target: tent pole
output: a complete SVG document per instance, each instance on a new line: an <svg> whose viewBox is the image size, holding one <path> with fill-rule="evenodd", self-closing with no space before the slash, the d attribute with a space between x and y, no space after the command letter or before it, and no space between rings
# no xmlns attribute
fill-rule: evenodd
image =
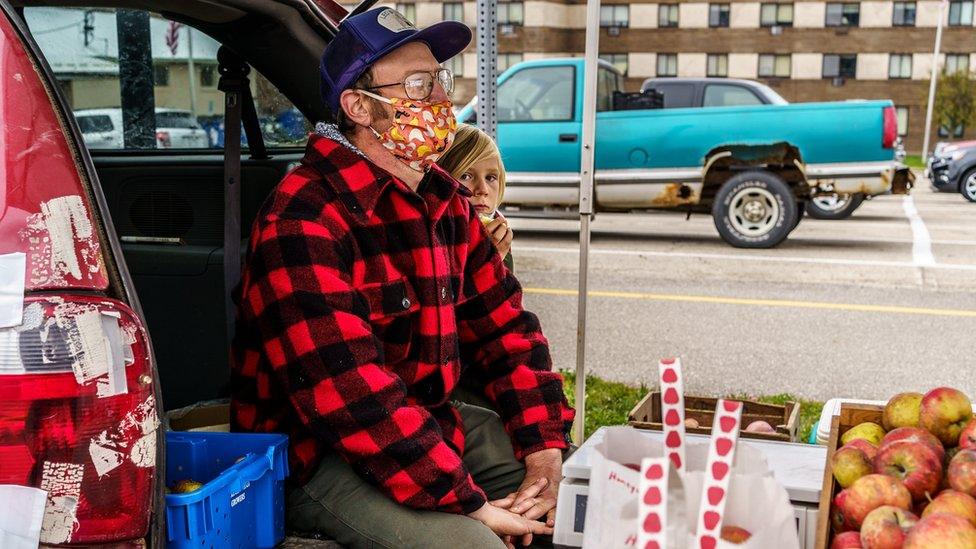
<svg viewBox="0 0 976 549"><path fill-rule="evenodd" d="M590 240L590 223L593 216L594 155L596 113L597 77L599 42L600 0L587 0L587 7L584 70L584 79L580 168L579 210L580 224L579 282L578 301L577 356L575 387L575 405L577 412L574 428L574 439L578 445L584 441L585 425L586 371L585 364L589 250Z"/></svg>

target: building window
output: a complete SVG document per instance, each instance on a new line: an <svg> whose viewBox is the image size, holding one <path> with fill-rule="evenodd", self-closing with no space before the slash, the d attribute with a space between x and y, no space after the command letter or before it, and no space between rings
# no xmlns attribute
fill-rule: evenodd
<svg viewBox="0 0 976 549"><path fill-rule="evenodd" d="M829 27L857 27L859 24L859 13L860 5L857 3L826 3L826 16L825 25Z"/></svg>
<svg viewBox="0 0 976 549"><path fill-rule="evenodd" d="M762 27L783 26L792 26L793 22L793 13L794 11L792 3L765 3L761 5L760 22Z"/></svg>
<svg viewBox="0 0 976 549"><path fill-rule="evenodd" d="M916 12L916 2L894 2L893 11L893 26L915 26Z"/></svg>
<svg viewBox="0 0 976 549"><path fill-rule="evenodd" d="M904 136L908 134L909 114L909 107L896 107L897 125L897 132L898 136Z"/></svg>
<svg viewBox="0 0 976 549"><path fill-rule="evenodd" d="M957 72L969 72L969 54L946 54L946 57L944 69L944 74L951 74Z"/></svg>
<svg viewBox="0 0 976 549"><path fill-rule="evenodd" d="M204 65L200 67L200 85L203 87L211 88L216 86L217 82L216 73L217 75L217 67L214 65Z"/></svg>
<svg viewBox="0 0 976 549"><path fill-rule="evenodd" d="M499 2L497 5L497 24L522 25L524 21L523 2Z"/></svg>
<svg viewBox="0 0 976 549"><path fill-rule="evenodd" d="M763 54L759 55L758 74L759 77L771 78L788 78L791 73L791 56L787 54Z"/></svg>
<svg viewBox="0 0 976 549"><path fill-rule="evenodd" d="M463 54L459 54L449 59L442 64L443 67L449 69L454 75L458 77L462 77L464 73L464 63Z"/></svg>
<svg viewBox="0 0 976 549"><path fill-rule="evenodd" d="M154 74L154 85L160 87L169 86L170 74L169 65L156 64L153 66Z"/></svg>
<svg viewBox="0 0 976 549"><path fill-rule="evenodd" d="M709 27L730 27L730 4L709 4Z"/></svg>
<svg viewBox="0 0 976 549"><path fill-rule="evenodd" d="M708 54L707 59L706 76L711 77L728 77L728 54Z"/></svg>
<svg viewBox="0 0 976 549"><path fill-rule="evenodd" d="M659 16L658 27L678 27L679 19L679 9L677 4L659 4Z"/></svg>
<svg viewBox="0 0 976 549"><path fill-rule="evenodd" d="M497 60L497 70L499 74L516 64L522 62L524 56L520 53L505 53L503 54L499 54Z"/></svg>
<svg viewBox="0 0 976 549"><path fill-rule="evenodd" d="M611 54L602 54L598 57L608 62L614 66L621 74L625 76L628 74L629 62L629 57L627 53L613 53Z"/></svg>
<svg viewBox="0 0 976 549"><path fill-rule="evenodd" d="M857 58L856 54L824 54L823 61L822 76L825 78L855 78Z"/></svg>
<svg viewBox="0 0 976 549"><path fill-rule="evenodd" d="M400 12L410 23L416 24L416 4L410 3L396 3L396 11Z"/></svg>
<svg viewBox="0 0 976 549"><path fill-rule="evenodd" d="M912 54L891 54L889 62L889 78L894 79L902 79L911 77L912 69Z"/></svg>
<svg viewBox="0 0 976 549"><path fill-rule="evenodd" d="M601 27L625 27L629 26L629 5L602 5L600 12L600 23Z"/></svg>
<svg viewBox="0 0 976 549"><path fill-rule="evenodd" d="M450 20L463 22L464 18L463 7L463 2L445 2L442 7L442 19L448 21Z"/></svg>
<svg viewBox="0 0 976 549"><path fill-rule="evenodd" d="M677 76L677 54L669 53L671 54L657 54L657 63L656 76L661 77L673 77Z"/></svg>
<svg viewBox="0 0 976 549"><path fill-rule="evenodd" d="M971 26L973 23L973 0L955 1L950 2L949 11L949 20L948 22L950 26Z"/></svg>

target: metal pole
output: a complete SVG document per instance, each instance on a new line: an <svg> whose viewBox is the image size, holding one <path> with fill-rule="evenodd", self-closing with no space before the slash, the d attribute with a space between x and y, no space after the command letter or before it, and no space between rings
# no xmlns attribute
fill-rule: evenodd
<svg viewBox="0 0 976 549"><path fill-rule="evenodd" d="M476 82L476 95L477 99L476 112L478 127L497 141L496 90L497 70L497 0L476 0L477 13L477 52L478 68Z"/></svg>
<svg viewBox="0 0 976 549"><path fill-rule="evenodd" d="M924 131L922 158L923 162L927 159L929 148L935 94L937 81L939 70L938 64L941 42L943 22L947 2L943 0L940 4L939 18L938 18L935 43L932 64L932 70L929 89Z"/></svg>
<svg viewBox="0 0 976 549"><path fill-rule="evenodd" d="M187 30L188 62L189 86L190 111L194 117L197 115L196 104L196 82L195 67L193 55L193 43L192 39L193 29L189 26L184 26Z"/></svg>
<svg viewBox="0 0 976 549"><path fill-rule="evenodd" d="M590 223L593 213L594 157L596 110L597 78L599 39L600 0L588 0L585 46L584 73L579 202L580 230L579 279L578 303L577 358L575 388L575 404L577 412L574 428L574 439L579 445L584 440L586 384L585 354L586 346L586 321L588 289L588 269L590 234Z"/></svg>

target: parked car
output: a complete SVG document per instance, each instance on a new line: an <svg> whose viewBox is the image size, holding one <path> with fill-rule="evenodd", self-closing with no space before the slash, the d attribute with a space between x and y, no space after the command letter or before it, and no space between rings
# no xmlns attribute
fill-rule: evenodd
<svg viewBox="0 0 976 549"><path fill-rule="evenodd" d="M976 141L967 141L946 144L937 148L928 160L926 174L929 179L933 189L940 192L958 192L969 201L976 202Z"/></svg>
<svg viewBox="0 0 976 549"><path fill-rule="evenodd" d="M156 128L156 148L211 148L210 139L194 115L188 110L164 108L155 108ZM123 149L123 120L121 108L106 108L104 109L82 109L74 112L87 147L95 149Z"/></svg>
<svg viewBox="0 0 976 549"><path fill-rule="evenodd" d="M658 209L710 213L721 237L735 247L769 248L782 242L799 222L801 210L809 199L823 195L907 193L914 179L909 169L896 160L897 124L894 106L890 101L859 101L788 104L762 85L723 80L651 81L650 87L663 87L665 108L676 93L684 98L672 108L616 111L613 92L623 91L623 77L611 64L600 61L598 78L595 171L595 206L598 211L624 211ZM583 83L582 58L525 61L510 68L498 78L498 140L508 171L505 203L520 210L571 211L578 203ZM474 104L469 104L458 113L462 121L474 122Z"/></svg>

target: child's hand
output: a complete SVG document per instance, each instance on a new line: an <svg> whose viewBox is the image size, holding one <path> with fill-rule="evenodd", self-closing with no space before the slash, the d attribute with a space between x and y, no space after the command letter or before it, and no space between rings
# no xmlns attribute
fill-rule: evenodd
<svg viewBox="0 0 976 549"><path fill-rule="evenodd" d="M503 215L499 212L495 218L485 226L487 231L500 254L503 258L509 254L514 234Z"/></svg>

